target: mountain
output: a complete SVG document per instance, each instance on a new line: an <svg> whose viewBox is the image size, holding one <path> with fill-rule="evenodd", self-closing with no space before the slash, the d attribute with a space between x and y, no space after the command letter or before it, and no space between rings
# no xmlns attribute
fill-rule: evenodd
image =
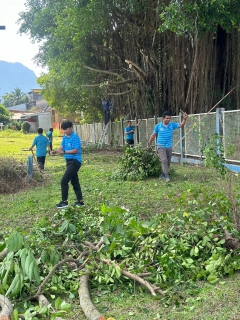
<svg viewBox="0 0 240 320"><path fill-rule="evenodd" d="M13 91L16 87L21 89L23 93L27 93L31 91L31 89L37 89L41 87L36 83L36 76L34 72L19 62L13 63L0 60L0 96L4 95L5 93L9 93Z"/></svg>

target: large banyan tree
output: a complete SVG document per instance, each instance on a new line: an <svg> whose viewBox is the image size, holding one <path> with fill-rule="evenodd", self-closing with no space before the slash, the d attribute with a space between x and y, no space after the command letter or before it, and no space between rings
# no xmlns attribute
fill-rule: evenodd
<svg viewBox="0 0 240 320"><path fill-rule="evenodd" d="M191 113L206 112L232 89L232 93L223 100L220 106L230 109L240 109L240 8L238 0L174 0L170 1L152 0L26 0L26 11L20 13L20 33L29 33L33 41L41 42L41 49L36 59L40 65L47 66L49 71L38 79L44 90L44 96L54 108L64 113L77 110L84 111L89 121L97 121L101 112L101 100L103 95L113 102L113 118L126 116L131 118L159 116L167 109L176 115L181 110Z"/></svg>

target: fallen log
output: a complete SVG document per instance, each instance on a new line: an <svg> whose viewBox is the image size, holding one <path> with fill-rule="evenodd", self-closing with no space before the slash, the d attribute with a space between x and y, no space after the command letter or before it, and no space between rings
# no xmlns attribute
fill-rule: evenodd
<svg viewBox="0 0 240 320"><path fill-rule="evenodd" d="M90 297L88 285L89 280L89 276L90 274L88 270L87 273L80 277L80 285L78 290L80 305L87 319L88 320L106 320L106 318L97 310L92 302Z"/></svg>
<svg viewBox="0 0 240 320"><path fill-rule="evenodd" d="M13 312L13 309L12 304L10 300L4 296L0 294L0 306L2 310L1 309L0 316L0 320L10 320Z"/></svg>

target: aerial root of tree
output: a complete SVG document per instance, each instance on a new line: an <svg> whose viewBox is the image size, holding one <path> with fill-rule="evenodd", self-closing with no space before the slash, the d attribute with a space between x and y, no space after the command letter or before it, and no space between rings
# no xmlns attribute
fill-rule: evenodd
<svg viewBox="0 0 240 320"><path fill-rule="evenodd" d="M106 318L97 310L92 302L90 297L88 285L89 279L89 272L87 272L87 273L81 276L80 279L80 285L78 290L80 305L87 319L88 320L106 320Z"/></svg>
<svg viewBox="0 0 240 320"><path fill-rule="evenodd" d="M13 314L13 309L11 301L9 299L2 295L0 295L0 306L2 310L1 309L0 316L0 320L10 320L11 318L12 312Z"/></svg>

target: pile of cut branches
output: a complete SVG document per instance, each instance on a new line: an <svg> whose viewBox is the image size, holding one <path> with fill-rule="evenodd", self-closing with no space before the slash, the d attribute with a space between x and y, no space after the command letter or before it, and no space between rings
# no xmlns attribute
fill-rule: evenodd
<svg viewBox="0 0 240 320"><path fill-rule="evenodd" d="M91 302L88 290L88 280L91 275L91 283L95 286L102 285L131 286L133 282L142 286L154 296L158 293L164 300L164 295L170 297L174 295L174 286L181 284L185 287L192 282L202 279L214 283L222 277L240 269L239 255L236 249L229 246L228 241L238 237L238 233L228 216L213 214L211 207L190 212L181 209L154 217L149 221L140 221L134 213L119 207L109 208L103 205L101 212L95 208L69 208L56 213L52 221L41 220L27 236L19 230L14 232L10 235L5 235L0 243L0 279L1 283L0 294L13 300L15 308L13 312L17 314L19 310L26 310L22 317L42 314L54 320L57 316L63 318L70 306L56 297L56 291L59 296L70 295L74 297L78 296L83 310L88 319L106 319L95 308ZM33 305L33 300L37 301L41 304ZM188 191L187 198L191 200L191 195ZM56 300L48 301L49 297ZM226 238L226 229L228 233Z"/></svg>
<svg viewBox="0 0 240 320"><path fill-rule="evenodd" d="M27 164L22 163L10 157L8 158L1 157L0 160L1 165L0 168L0 194L6 194L13 193L20 190L25 188L28 186L30 181L27 174ZM34 184L34 181L30 182Z"/></svg>

